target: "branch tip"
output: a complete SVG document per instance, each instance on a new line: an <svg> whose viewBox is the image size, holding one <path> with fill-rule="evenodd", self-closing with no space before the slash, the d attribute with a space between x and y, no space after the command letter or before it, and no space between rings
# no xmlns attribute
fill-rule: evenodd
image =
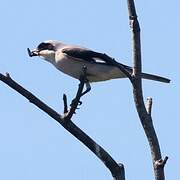
<svg viewBox="0 0 180 180"><path fill-rule="evenodd" d="M168 159L168 157L167 155L164 159L160 159L156 161L155 162L155 166L160 167L162 167L162 169L165 165Z"/></svg>
<svg viewBox="0 0 180 180"><path fill-rule="evenodd" d="M64 113L65 115L68 111L67 98L66 94L63 94L63 98L64 106Z"/></svg>
<svg viewBox="0 0 180 180"><path fill-rule="evenodd" d="M165 165L169 157L167 156L165 156L164 161L164 165Z"/></svg>
<svg viewBox="0 0 180 180"><path fill-rule="evenodd" d="M9 73L7 72L6 71L5 75L7 78L11 78Z"/></svg>

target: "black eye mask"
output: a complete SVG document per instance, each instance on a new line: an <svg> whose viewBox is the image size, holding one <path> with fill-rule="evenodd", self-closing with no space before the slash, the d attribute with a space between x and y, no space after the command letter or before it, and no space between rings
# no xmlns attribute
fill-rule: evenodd
<svg viewBox="0 0 180 180"><path fill-rule="evenodd" d="M41 43L40 43L37 48L39 51L44 50L54 50L54 46L53 45L49 43L43 43L45 42Z"/></svg>

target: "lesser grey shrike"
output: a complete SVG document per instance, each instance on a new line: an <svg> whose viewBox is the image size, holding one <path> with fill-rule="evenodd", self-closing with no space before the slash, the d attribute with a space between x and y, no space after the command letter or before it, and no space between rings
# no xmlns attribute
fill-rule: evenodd
<svg viewBox="0 0 180 180"><path fill-rule="evenodd" d="M34 56L38 56L44 59L52 64L59 70L66 74L71 76L77 79L80 79L81 74L82 76L82 71L83 67L86 67L86 77L87 81L86 82L87 91L91 90L90 89L90 84L88 83L102 81L119 78L126 78L126 75L122 72L118 66L119 65L120 65L124 68L130 73L132 73L132 68L123 64L119 63L112 58L108 56L105 54L99 53L86 48L75 45L71 45L67 44L54 40L49 40L43 42L38 45L36 49L32 50L31 51L28 47L28 52L30 57ZM169 79L159 76L151 74L143 73L141 73L141 77L145 79L153 80L162 82L167 83L171 82L170 81Z"/></svg>

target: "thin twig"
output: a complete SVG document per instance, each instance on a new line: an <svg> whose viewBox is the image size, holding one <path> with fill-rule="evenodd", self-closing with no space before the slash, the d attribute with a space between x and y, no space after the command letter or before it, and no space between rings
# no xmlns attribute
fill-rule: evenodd
<svg viewBox="0 0 180 180"><path fill-rule="evenodd" d="M12 79L8 73L5 77L4 75L0 73L0 80L19 93L26 98L32 103L35 105L50 116L59 123L69 132L87 147L99 158L110 171L114 179L115 180L125 180L124 166L120 163L118 164L107 152L90 137L85 133L70 120L66 121L64 117L47 105L42 101L30 92L24 88Z"/></svg>
<svg viewBox="0 0 180 180"><path fill-rule="evenodd" d="M66 94L63 94L63 98L64 106L64 113L65 115L68 111L67 98Z"/></svg>
<svg viewBox="0 0 180 180"><path fill-rule="evenodd" d="M161 156L160 146L158 140L153 124L151 116L150 116L146 110L145 104L144 104L142 88L142 84L141 75L140 77L142 67L141 62L141 51L140 30L140 26L138 21L135 7L134 0L127 0L128 6L129 16L130 26L132 30L133 51L133 72L134 80L132 84L133 85L133 89L134 99L137 111L139 116L146 135L151 149L151 152L154 170L155 178L157 180L163 180L165 179L164 174L164 167L159 165L156 162L162 159Z"/></svg>

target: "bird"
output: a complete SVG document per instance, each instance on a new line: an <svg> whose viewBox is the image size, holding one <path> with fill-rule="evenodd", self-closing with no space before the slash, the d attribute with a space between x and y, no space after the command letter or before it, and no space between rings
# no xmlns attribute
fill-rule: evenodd
<svg viewBox="0 0 180 180"><path fill-rule="evenodd" d="M118 62L114 59L104 53L100 53L87 48L76 45L67 44L56 40L48 40L40 43L35 49L31 50L28 47L27 49L30 57L37 56L45 60L55 66L59 70L64 73L76 79L80 80L82 74L84 66L86 70L86 79L85 83L86 87L86 91L81 95L83 95L90 91L91 89L90 83L103 81L120 78L127 78L127 76L122 70L123 67L127 72L132 73L132 67L123 64ZM169 83L170 79L156 75L152 74L145 73L141 73L141 78L151 80L167 83Z"/></svg>

